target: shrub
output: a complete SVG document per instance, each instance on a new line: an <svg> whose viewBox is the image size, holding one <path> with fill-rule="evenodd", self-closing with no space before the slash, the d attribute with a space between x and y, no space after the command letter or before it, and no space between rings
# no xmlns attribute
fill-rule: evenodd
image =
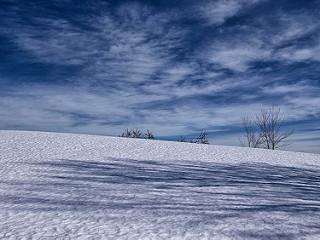
<svg viewBox="0 0 320 240"><path fill-rule="evenodd" d="M121 137L130 138L134 138L151 139L155 139L154 134L149 130L148 130L144 133L139 129L127 129L120 135L119 136Z"/></svg>
<svg viewBox="0 0 320 240"><path fill-rule="evenodd" d="M185 137L184 136L180 136L180 138L176 141L181 142L185 142L201 144L209 144L208 138L208 134L206 130L202 130L197 138L189 140Z"/></svg>

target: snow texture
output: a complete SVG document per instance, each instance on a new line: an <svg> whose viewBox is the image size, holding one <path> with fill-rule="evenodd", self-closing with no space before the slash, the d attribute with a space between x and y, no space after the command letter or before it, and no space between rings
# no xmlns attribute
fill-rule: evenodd
<svg viewBox="0 0 320 240"><path fill-rule="evenodd" d="M320 155L312 154L221 146L97 136L35 132L9 131L0 131L0 239L174 239L301 239L320 239Z"/></svg>

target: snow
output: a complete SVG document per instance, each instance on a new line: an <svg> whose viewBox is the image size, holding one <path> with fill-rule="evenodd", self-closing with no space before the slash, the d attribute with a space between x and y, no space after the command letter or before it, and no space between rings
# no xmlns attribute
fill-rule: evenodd
<svg viewBox="0 0 320 240"><path fill-rule="evenodd" d="M14 131L0 131L0 239L220 239L320 239L320 155L246 148L134 139L86 135Z"/></svg>

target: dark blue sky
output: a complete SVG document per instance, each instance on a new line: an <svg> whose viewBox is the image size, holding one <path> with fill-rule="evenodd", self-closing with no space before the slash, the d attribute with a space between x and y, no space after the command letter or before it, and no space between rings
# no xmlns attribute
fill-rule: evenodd
<svg viewBox="0 0 320 240"><path fill-rule="evenodd" d="M66 0L36 1L0 0L0 129L37 130L118 135L126 127L150 129L160 138L171 139L181 135L193 135L202 129L208 129L212 143L238 145L241 132L241 118L246 115L254 115L261 109L275 104L281 106L286 128L293 128L295 132L289 149L316 152L320 152L320 67L320 1L269 0L246 0L114 1L76 1Z"/></svg>

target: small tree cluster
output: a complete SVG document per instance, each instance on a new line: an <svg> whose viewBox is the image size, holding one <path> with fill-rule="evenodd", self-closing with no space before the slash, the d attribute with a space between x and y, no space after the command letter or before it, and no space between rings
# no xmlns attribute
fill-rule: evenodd
<svg viewBox="0 0 320 240"><path fill-rule="evenodd" d="M257 148L261 146L262 142L262 138L261 138L260 134L257 133L257 127L255 122L247 117L243 117L245 118L242 118L242 122L244 130L244 134L245 142L242 141L242 145L245 145L252 148Z"/></svg>
<svg viewBox="0 0 320 240"><path fill-rule="evenodd" d="M139 129L127 129L119 136L121 137L132 138L136 138L151 139L155 139L154 134L149 130L147 130L147 131L143 133L144 132Z"/></svg>
<svg viewBox="0 0 320 240"><path fill-rule="evenodd" d="M208 134L206 130L202 130L197 138L189 140L188 141L186 137L182 137L182 135L178 141L181 142L185 142L201 144L209 144L208 138Z"/></svg>
<svg viewBox="0 0 320 240"><path fill-rule="evenodd" d="M256 148L260 147L268 149L278 149L289 144L285 141L292 135L293 131L281 131L283 121L280 115L280 108L274 106L268 109L264 109L258 114L257 114L253 120L246 117L242 119L243 121L244 135L245 143L243 144L249 147Z"/></svg>

